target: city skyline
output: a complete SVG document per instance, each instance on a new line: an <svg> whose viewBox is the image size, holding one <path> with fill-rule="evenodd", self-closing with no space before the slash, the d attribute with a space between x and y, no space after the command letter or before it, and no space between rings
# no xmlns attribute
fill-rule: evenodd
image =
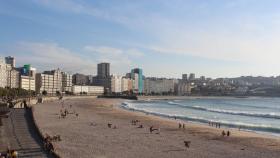
<svg viewBox="0 0 280 158"><path fill-rule="evenodd" d="M111 62L112 74L124 74L137 66L143 69L145 76L180 78L183 73L194 73L198 76L205 76L214 78L221 77L258 76L280 76L280 70L275 69L280 66L278 61L280 49L278 45L279 37L279 2L275 1L262 2L249 0L245 1L180 1L140 1L136 2L126 1L111 1L111 3L99 1L86 2L82 0L76 1L60 1L46 0L42 1L34 0L21 2L10 0L12 1L2 1L0 7L1 32L0 45L0 56L14 56L17 60L17 65L31 64L40 71L59 68L71 73L80 72L86 74L96 74L96 64L102 62Z"/></svg>

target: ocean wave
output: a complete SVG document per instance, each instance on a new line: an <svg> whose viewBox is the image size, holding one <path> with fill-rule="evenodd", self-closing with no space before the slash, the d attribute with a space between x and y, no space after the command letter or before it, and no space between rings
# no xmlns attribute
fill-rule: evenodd
<svg viewBox="0 0 280 158"><path fill-rule="evenodd" d="M217 120L209 119L202 117L187 116L174 114L169 114L151 111L147 110L148 109L134 107L133 104L125 103L123 103L122 106L124 108L130 110L142 112L147 114L151 114L157 116L165 117L170 118L174 118L176 117L178 119L191 121L196 122L205 123L214 122L219 123L222 125L233 128L240 128L244 129L251 130L266 132L280 133L280 127L274 127L269 125L259 124L254 124L239 122L233 122L222 120Z"/></svg>
<svg viewBox="0 0 280 158"><path fill-rule="evenodd" d="M182 107L187 108L198 110L213 112L225 114L236 115L246 116L255 117L269 118L276 119L280 119L280 115L275 113L255 113L249 112L237 111L227 110L219 109L209 108L198 106L185 106L187 105L172 102L168 102L169 104L178 106Z"/></svg>

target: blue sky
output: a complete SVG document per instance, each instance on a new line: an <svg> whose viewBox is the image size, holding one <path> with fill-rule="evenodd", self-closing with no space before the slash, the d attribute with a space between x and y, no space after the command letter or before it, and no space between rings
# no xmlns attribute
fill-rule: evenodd
<svg viewBox="0 0 280 158"><path fill-rule="evenodd" d="M88 1L84 0L27 0L23 1L13 0L0 0L0 56L12 55L16 57L18 66L30 63L40 71L59 67L70 73L81 72L87 74L96 74L96 64L100 62L111 62L112 73L122 75L129 71L132 67L142 67L146 76L169 77L180 77L182 73L188 73L195 72L197 76L202 75L209 77L232 77L244 75L265 76L280 75L280 2L276 0L174 0L95 0Z"/></svg>

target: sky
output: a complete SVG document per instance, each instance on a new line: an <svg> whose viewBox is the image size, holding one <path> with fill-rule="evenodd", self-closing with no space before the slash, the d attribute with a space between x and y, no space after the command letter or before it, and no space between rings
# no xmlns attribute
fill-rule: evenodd
<svg viewBox="0 0 280 158"><path fill-rule="evenodd" d="M258 76L280 76L280 1L276 0L167 0L62 0L0 0L0 56L15 56L17 65L30 64L39 71L60 68L64 71L71 73L81 73L95 75L97 62L111 62L111 74L123 75L136 67L142 68L145 76L156 77L180 78L183 73L195 73L197 77L202 76L215 78L219 77Z"/></svg>

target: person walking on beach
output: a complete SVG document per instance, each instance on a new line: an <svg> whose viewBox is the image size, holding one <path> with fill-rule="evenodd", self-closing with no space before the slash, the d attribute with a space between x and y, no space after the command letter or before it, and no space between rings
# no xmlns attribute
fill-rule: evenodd
<svg viewBox="0 0 280 158"><path fill-rule="evenodd" d="M179 124L179 129L180 129L182 125L181 124L180 122Z"/></svg>
<svg viewBox="0 0 280 158"><path fill-rule="evenodd" d="M224 130L223 129L222 133L223 138L226 134Z"/></svg>
<svg viewBox="0 0 280 158"><path fill-rule="evenodd" d="M227 131L227 135L229 138L230 134L230 131Z"/></svg>
<svg viewBox="0 0 280 158"><path fill-rule="evenodd" d="M185 124L183 124L183 129L185 129Z"/></svg>

